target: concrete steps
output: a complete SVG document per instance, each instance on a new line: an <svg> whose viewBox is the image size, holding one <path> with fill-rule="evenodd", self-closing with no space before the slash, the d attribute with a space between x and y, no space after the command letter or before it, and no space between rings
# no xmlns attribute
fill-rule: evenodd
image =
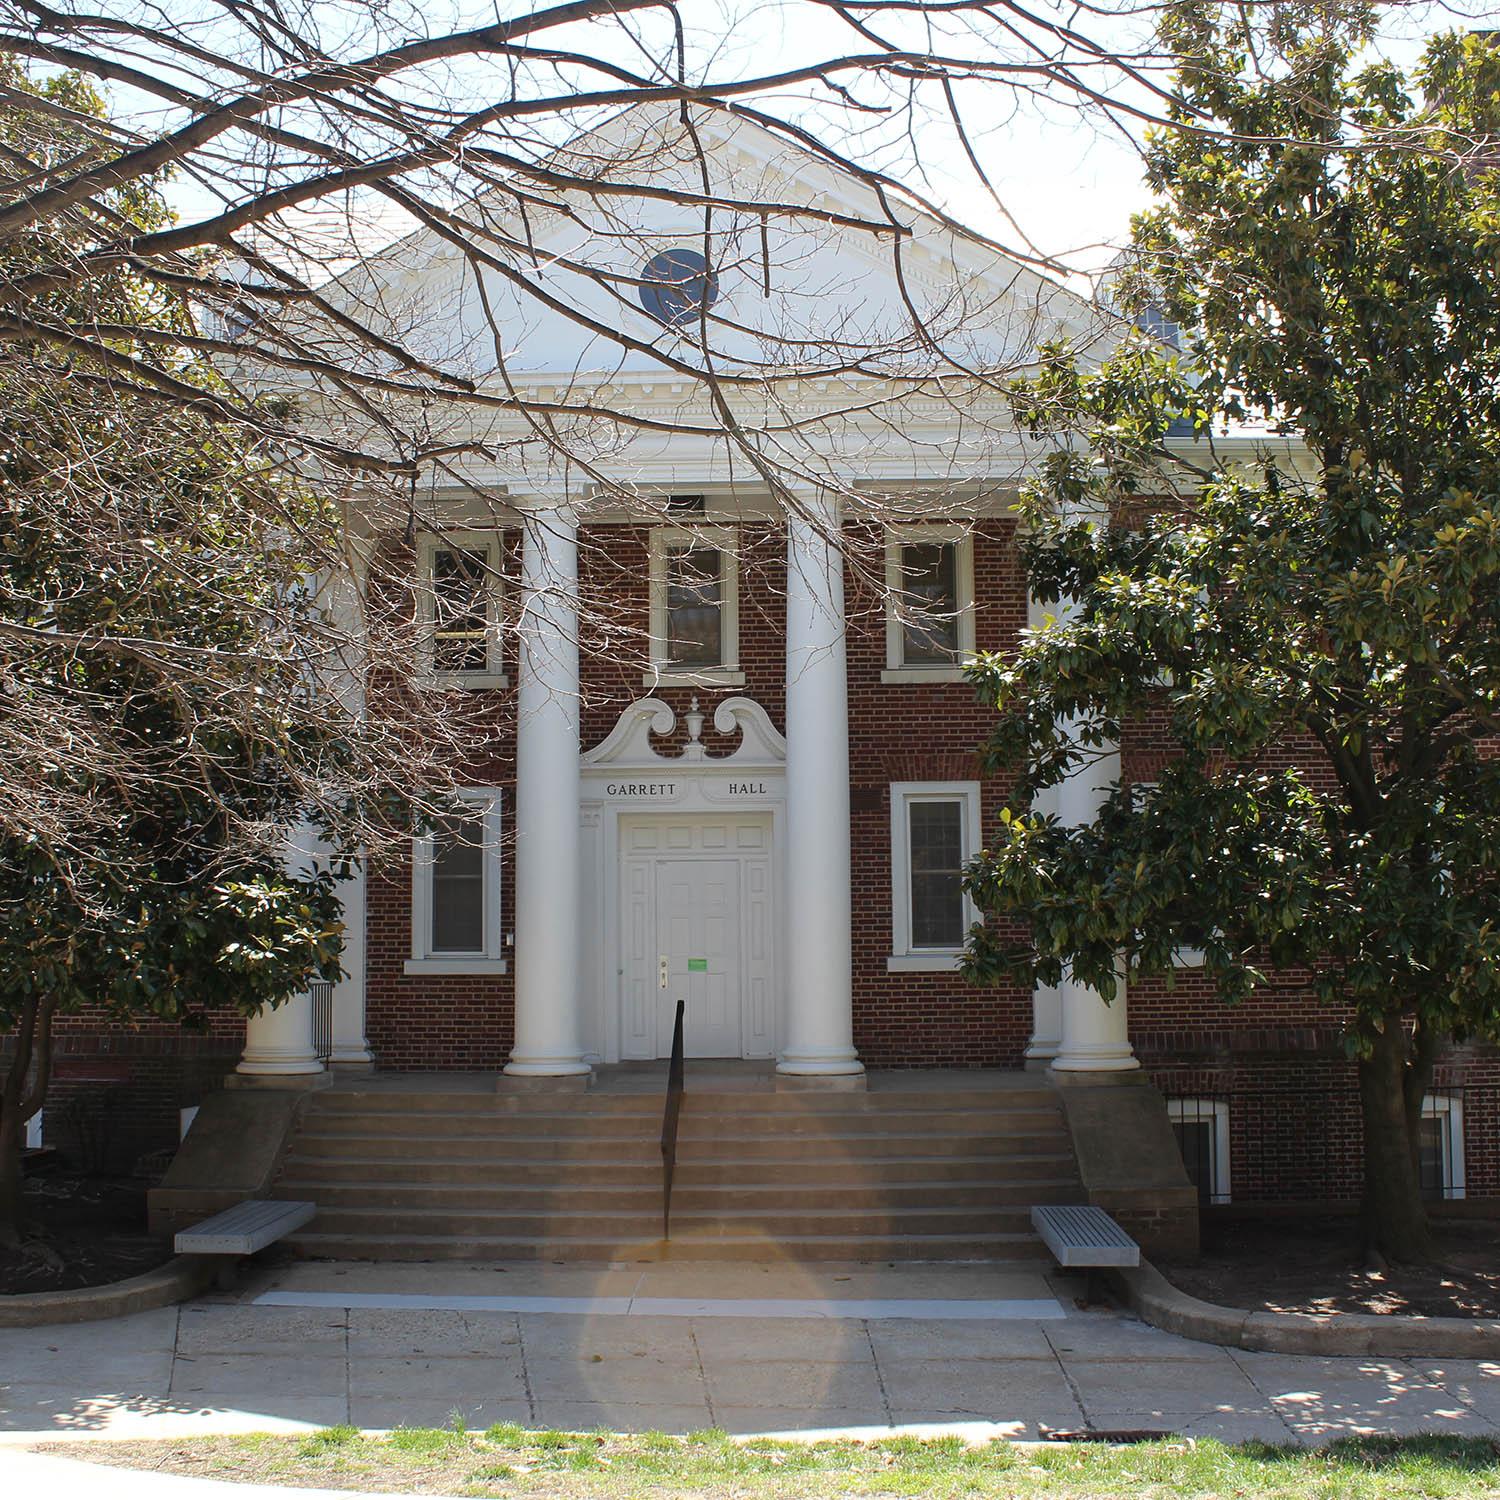
<svg viewBox="0 0 1500 1500"><path fill-rule="evenodd" d="M661 1182L659 1151L648 1158L600 1158L545 1161L491 1156L476 1161L388 1153L370 1156L341 1156L336 1152L308 1151L289 1156L284 1169L284 1182L304 1184L309 1190L327 1181L347 1185L417 1181L425 1185L449 1184L481 1188L500 1182L517 1189L646 1186L659 1197ZM880 1159L881 1178L886 1184L931 1186L976 1181L992 1186L997 1171L1003 1171L1004 1180L1016 1185L1074 1180L1074 1162L1068 1153ZM692 1186L742 1186L769 1165L766 1159L679 1160L675 1179L679 1193ZM776 1183L788 1189L808 1187L840 1188L848 1184L850 1176L846 1159L828 1161L776 1160Z"/></svg>
<svg viewBox="0 0 1500 1500"><path fill-rule="evenodd" d="M1019 1077L1011 1087L872 1090L868 1093L689 1091L681 1117L670 1243L661 1242L660 1095L596 1092L574 1095L486 1094L475 1089L338 1087L312 1097L277 1184L278 1196L316 1201L319 1215L289 1243L303 1255L373 1259L565 1260L791 1258L818 1260L933 1259L1032 1259L1043 1253L1028 1224L1031 1204L1082 1201L1075 1163L1056 1098L1048 1087Z"/></svg>
<svg viewBox="0 0 1500 1500"><path fill-rule="evenodd" d="M547 1260L599 1264L622 1261L706 1261L787 1260L859 1262L872 1260L1045 1262L1050 1258L1045 1246L1033 1233L990 1235L908 1235L879 1249L870 1239L819 1235L783 1238L778 1240L715 1238L679 1233L674 1225L672 1240L664 1243L659 1237L630 1240L556 1237L521 1239L385 1236L376 1245L368 1237L302 1231L289 1243L301 1255L318 1258L405 1261L461 1260L470 1262Z"/></svg>

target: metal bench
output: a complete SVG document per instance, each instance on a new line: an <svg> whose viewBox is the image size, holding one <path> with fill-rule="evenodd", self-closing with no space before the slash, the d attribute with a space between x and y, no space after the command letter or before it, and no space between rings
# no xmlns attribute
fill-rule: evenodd
<svg viewBox="0 0 1500 1500"><path fill-rule="evenodd" d="M1089 1275L1084 1301L1089 1304L1096 1300L1096 1274L1100 1269L1139 1267L1140 1247L1106 1212L1096 1207L1072 1205L1032 1206L1031 1217L1033 1226L1046 1244L1060 1267L1084 1269Z"/></svg>
<svg viewBox="0 0 1500 1500"><path fill-rule="evenodd" d="M316 1203L300 1201L247 1200L175 1234L173 1247L177 1253L241 1257L252 1254L306 1224L316 1214ZM222 1288L233 1284L233 1264L221 1270L218 1280Z"/></svg>

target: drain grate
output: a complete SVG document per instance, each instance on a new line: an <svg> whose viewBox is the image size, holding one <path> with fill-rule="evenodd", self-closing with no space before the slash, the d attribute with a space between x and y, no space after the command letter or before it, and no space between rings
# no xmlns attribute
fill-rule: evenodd
<svg viewBox="0 0 1500 1500"><path fill-rule="evenodd" d="M1098 1443L1119 1445L1181 1439L1181 1434L1169 1429L1049 1429L1041 1426L1038 1430L1041 1441L1064 1443Z"/></svg>

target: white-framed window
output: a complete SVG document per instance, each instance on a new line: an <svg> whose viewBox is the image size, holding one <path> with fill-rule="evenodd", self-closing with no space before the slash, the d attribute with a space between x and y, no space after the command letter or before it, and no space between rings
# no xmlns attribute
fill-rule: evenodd
<svg viewBox="0 0 1500 1500"><path fill-rule="evenodd" d="M1465 1157L1462 1100L1454 1094L1439 1093L1424 1096L1419 1132L1418 1149L1420 1186L1424 1197L1430 1200L1455 1200L1465 1198Z"/></svg>
<svg viewBox="0 0 1500 1500"><path fill-rule="evenodd" d="M1226 1204L1231 1201L1229 1115L1228 1104L1222 1100L1191 1098L1171 1098L1167 1100L1168 1113L1190 1181L1196 1186L1201 1204Z"/></svg>
<svg viewBox="0 0 1500 1500"><path fill-rule="evenodd" d="M973 538L967 526L929 524L892 528L887 535L886 560L887 612L885 682L961 681L963 663L975 653Z"/></svg>
<svg viewBox="0 0 1500 1500"><path fill-rule="evenodd" d="M407 974L500 974L506 972L501 925L501 792L494 788L474 788L460 794L460 806L413 839L411 955L404 968Z"/></svg>
<svg viewBox="0 0 1500 1500"><path fill-rule="evenodd" d="M30 1150L38 1150L42 1148L44 1127L42 1110L39 1110L25 1121L24 1148Z"/></svg>
<svg viewBox="0 0 1500 1500"><path fill-rule="evenodd" d="M419 542L418 602L423 675L437 685L465 688L504 687L508 680L501 670L500 585L501 538L497 531L465 531L425 537Z"/></svg>
<svg viewBox="0 0 1500 1500"><path fill-rule="evenodd" d="M889 971L937 971L957 968L970 926L978 919L977 911L962 888L962 869L978 850L980 834L980 788L978 782L902 782L891 786L892 954L886 962Z"/></svg>
<svg viewBox="0 0 1500 1500"><path fill-rule="evenodd" d="M651 669L644 677L644 685L743 686L745 679L739 663L737 534L733 528L715 527L676 528L661 527L652 530L650 548L650 635Z"/></svg>

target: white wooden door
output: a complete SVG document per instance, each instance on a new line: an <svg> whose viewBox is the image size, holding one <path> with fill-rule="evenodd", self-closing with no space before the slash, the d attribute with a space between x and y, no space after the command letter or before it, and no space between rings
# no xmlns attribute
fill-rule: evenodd
<svg viewBox="0 0 1500 1500"><path fill-rule="evenodd" d="M620 820L620 1056L631 1060L669 1056L677 998L685 999L685 1052L692 1057L766 1058L774 1056L776 1041L775 925L770 818L764 815L670 815Z"/></svg>
<svg viewBox="0 0 1500 1500"><path fill-rule="evenodd" d="M685 1000L684 1050L686 1057L737 1057L741 1056L740 863L732 860L658 860L656 867L658 958L658 1009L657 1056L671 1055L677 1000Z"/></svg>

